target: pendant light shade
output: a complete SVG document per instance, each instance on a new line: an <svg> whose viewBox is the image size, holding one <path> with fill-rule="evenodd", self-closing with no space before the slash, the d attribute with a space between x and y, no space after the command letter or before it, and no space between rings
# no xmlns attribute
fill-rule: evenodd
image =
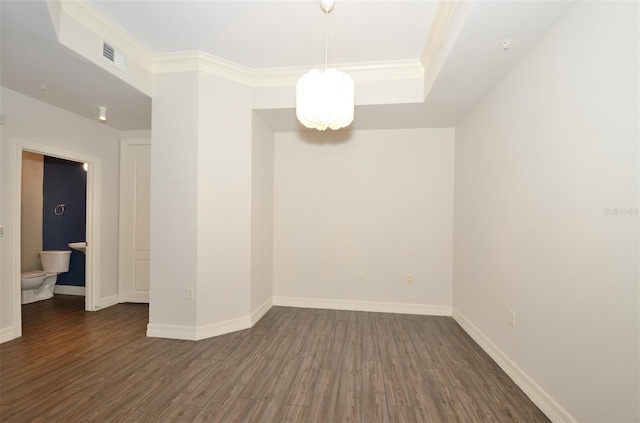
<svg viewBox="0 0 640 423"><path fill-rule="evenodd" d="M299 121L306 127L323 131L328 128L335 130L348 126L352 123L354 116L354 82L350 75L332 68L321 71L317 69L309 71L298 80L296 88L296 114Z"/></svg>
<svg viewBox="0 0 640 423"><path fill-rule="evenodd" d="M335 6L335 0L319 0L321 8L326 15L325 38L325 66L324 70L315 69L308 72L299 79L296 86L296 115L301 124L306 127L323 131L328 128L335 130L345 127L351 124L354 118L355 89L353 80L347 73L327 67L328 47L328 16Z"/></svg>

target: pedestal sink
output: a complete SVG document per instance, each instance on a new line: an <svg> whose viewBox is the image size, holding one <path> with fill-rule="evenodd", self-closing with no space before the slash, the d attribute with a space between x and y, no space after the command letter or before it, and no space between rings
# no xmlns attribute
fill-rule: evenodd
<svg viewBox="0 0 640 423"><path fill-rule="evenodd" d="M84 253L86 252L87 243L85 242L72 242L74 243L70 243L67 245L71 248L81 252Z"/></svg>

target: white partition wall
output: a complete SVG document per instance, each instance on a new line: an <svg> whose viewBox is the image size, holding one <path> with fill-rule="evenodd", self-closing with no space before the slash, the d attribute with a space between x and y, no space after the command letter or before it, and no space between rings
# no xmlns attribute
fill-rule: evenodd
<svg viewBox="0 0 640 423"><path fill-rule="evenodd" d="M156 75L154 81L153 138L151 156L151 270L149 335L185 339L201 339L250 326L251 238L251 97L249 88L211 75L190 71Z"/></svg>

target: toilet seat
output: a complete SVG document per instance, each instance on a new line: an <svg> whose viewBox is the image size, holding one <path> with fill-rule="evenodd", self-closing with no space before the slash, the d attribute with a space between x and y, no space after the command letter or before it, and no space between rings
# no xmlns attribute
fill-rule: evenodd
<svg viewBox="0 0 640 423"><path fill-rule="evenodd" d="M28 279L40 277L48 275L47 274L47 273L43 271L31 271L27 272L21 273L21 279Z"/></svg>

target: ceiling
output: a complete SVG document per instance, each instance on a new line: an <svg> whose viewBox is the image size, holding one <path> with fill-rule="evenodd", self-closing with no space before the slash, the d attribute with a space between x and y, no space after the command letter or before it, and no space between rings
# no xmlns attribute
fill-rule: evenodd
<svg viewBox="0 0 640 423"><path fill-rule="evenodd" d="M255 70L323 65L325 16L319 8L317 0L197 1L90 0L91 4L154 54L182 52L198 50ZM357 105L352 129L380 129L454 126L519 60L570 6L573 2L531 0L486 1L478 0L473 3L471 11L423 104ZM1 0L0 5L0 81L3 86L88 118L96 119L99 105L109 105L108 124L119 130L149 129L151 124L151 98L57 42L46 0L28 1ZM335 65L375 64L404 60L418 60L425 46L439 3L434 0L338 0L335 9L329 16L329 39L328 62ZM275 131L301 131L293 109L272 109L258 111ZM514 41L508 50L503 50L501 43L506 38Z"/></svg>
<svg viewBox="0 0 640 423"><path fill-rule="evenodd" d="M325 15L320 8L318 0L257 1L137 1L89 0L100 10L155 54L199 50L253 69L311 66L323 63L325 54ZM431 0L359 1L337 0L337 4L329 16L329 63L354 63L414 59L419 56L426 41L429 27L439 2Z"/></svg>
<svg viewBox="0 0 640 423"><path fill-rule="evenodd" d="M58 43L49 13L45 1L12 1L0 0L0 85L90 119L97 119L99 106L108 105L109 125L121 130L150 128L151 118L151 99L118 78L98 67L86 59ZM44 82L44 90L40 87Z"/></svg>

